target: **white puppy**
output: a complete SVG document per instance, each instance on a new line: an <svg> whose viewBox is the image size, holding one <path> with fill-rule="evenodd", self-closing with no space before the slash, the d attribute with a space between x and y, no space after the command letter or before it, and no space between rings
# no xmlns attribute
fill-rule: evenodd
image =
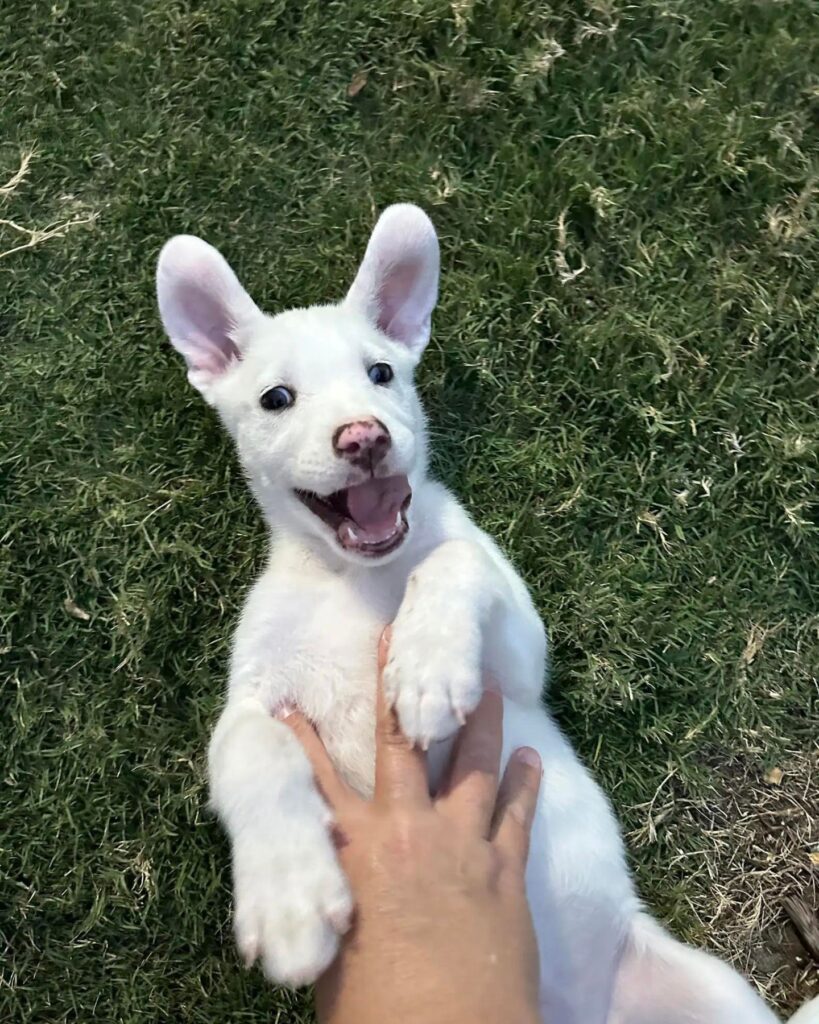
<svg viewBox="0 0 819 1024"><path fill-rule="evenodd" d="M716 959L678 943L642 911L626 866L619 831L608 803L540 702L547 653L544 630L525 587L494 542L476 527L448 490L428 477L425 417L413 385L413 371L429 339L440 261L436 236L428 217L416 207L398 204L381 215L348 296L340 303L267 316L254 304L220 254L198 238L181 236L168 241L158 263L158 299L163 322L171 341L187 360L189 380L220 413L272 533L269 562L248 596L234 641L227 705L213 734L209 757L212 799L232 842L237 945L248 964L260 958L268 978L291 986L311 982L327 967L350 920L352 899L329 833L330 815L314 784L310 765L291 731L274 717L284 705L297 705L314 722L339 770L363 794L372 790L376 643L384 625L394 623L385 683L406 735L431 750L434 777L447 757L446 742L480 699L482 674L492 673L505 696L504 758L518 745L538 748L545 771L526 878L540 946L543 1012L550 1024L765 1024L776 1019L742 978Z"/></svg>

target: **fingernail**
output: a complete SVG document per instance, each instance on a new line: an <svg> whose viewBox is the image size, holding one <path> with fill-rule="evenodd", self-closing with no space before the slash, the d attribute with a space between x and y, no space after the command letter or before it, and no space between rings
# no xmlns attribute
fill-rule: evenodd
<svg viewBox="0 0 819 1024"><path fill-rule="evenodd" d="M389 647L392 629L391 625L387 625L382 632L379 638L377 655L378 659L379 671L383 671L388 658Z"/></svg>
<svg viewBox="0 0 819 1024"><path fill-rule="evenodd" d="M543 768L540 756L537 751L529 747L523 747L515 750L515 756L518 760L531 767L539 770Z"/></svg>
<svg viewBox="0 0 819 1024"><path fill-rule="evenodd" d="M281 703L274 714L277 719L283 721L290 717L296 710L294 707L286 703Z"/></svg>

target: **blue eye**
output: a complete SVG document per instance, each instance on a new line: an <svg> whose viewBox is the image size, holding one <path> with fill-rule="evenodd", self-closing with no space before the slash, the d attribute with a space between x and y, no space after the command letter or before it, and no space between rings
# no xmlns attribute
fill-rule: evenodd
<svg viewBox="0 0 819 1024"><path fill-rule="evenodd" d="M375 363L368 369L368 377L373 384L383 386L389 383L394 378L394 373L391 366L386 363Z"/></svg>
<svg viewBox="0 0 819 1024"><path fill-rule="evenodd" d="M264 391L260 398L260 404L262 408L268 411L281 411L294 403L295 399L294 393L284 386L277 386Z"/></svg>

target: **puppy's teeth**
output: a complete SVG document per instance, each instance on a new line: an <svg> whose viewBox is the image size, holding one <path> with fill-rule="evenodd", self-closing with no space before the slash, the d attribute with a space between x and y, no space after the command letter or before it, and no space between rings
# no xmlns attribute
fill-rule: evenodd
<svg viewBox="0 0 819 1024"><path fill-rule="evenodd" d="M394 525L396 529L401 527L401 511L399 510L396 515L395 521Z"/></svg>

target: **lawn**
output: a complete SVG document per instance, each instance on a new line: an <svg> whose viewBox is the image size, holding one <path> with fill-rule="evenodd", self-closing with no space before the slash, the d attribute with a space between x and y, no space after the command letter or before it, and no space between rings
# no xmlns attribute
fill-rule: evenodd
<svg viewBox="0 0 819 1024"><path fill-rule="evenodd" d="M436 439L435 469L510 554L528 582L553 638L552 701L563 725L616 804L645 900L679 935L730 955L785 1010L815 991L816 977L787 925L784 896L816 904L819 840L817 544L817 145L819 38L811 0L483 0L107 2L5 3L0 8L0 186L0 452L0 664L3 692L0 816L0 1018L17 1022L311 1022L310 997L275 990L241 968L231 943L227 844L207 810L203 752L222 700L229 637L245 589L264 560L265 532L216 420L186 384L181 362L163 339L153 296L153 262L172 232L197 232L222 248L260 304L271 311L343 295L378 210L399 199L423 204L440 230L443 279L432 344L418 375Z"/></svg>

